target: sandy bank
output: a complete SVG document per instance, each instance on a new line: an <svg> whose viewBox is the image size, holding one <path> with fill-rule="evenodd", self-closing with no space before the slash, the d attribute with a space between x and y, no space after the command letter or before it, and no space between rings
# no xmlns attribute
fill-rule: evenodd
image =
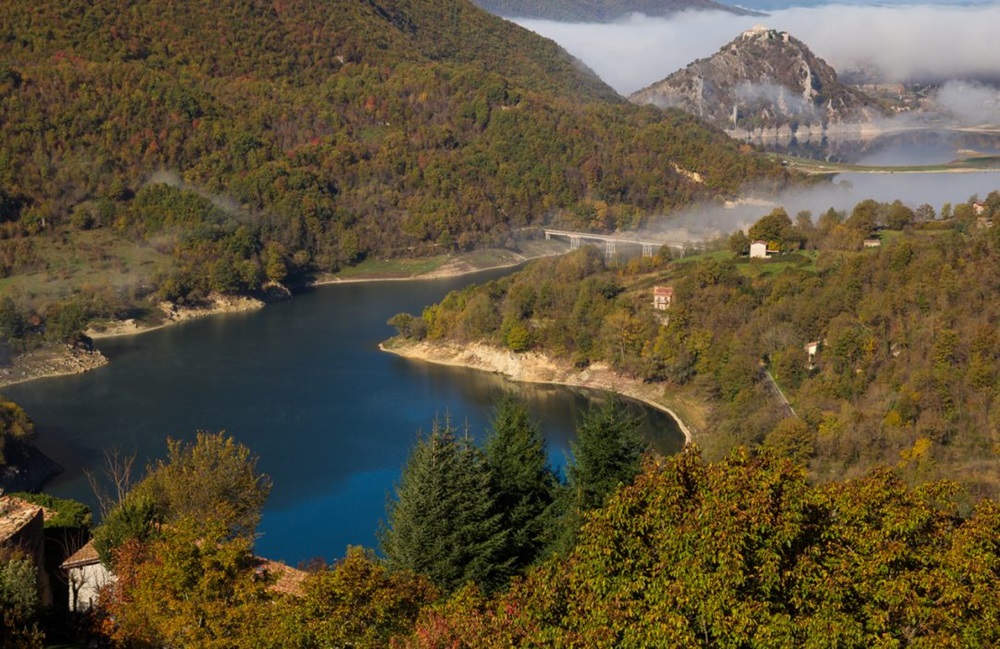
<svg viewBox="0 0 1000 649"><path fill-rule="evenodd" d="M555 384L605 390L614 390L626 396L644 402L669 414L677 423L687 442L691 442L693 437L692 431L673 410L661 402L662 387L618 375L607 364L595 363L582 370L571 365L534 352L516 354L511 351L479 343L461 344L418 342L414 343L393 341L390 345L379 345L382 350L405 357L439 364L464 367L503 374L515 381Z"/></svg>
<svg viewBox="0 0 1000 649"><path fill-rule="evenodd" d="M42 378L79 374L95 369L107 364L108 360L100 351L94 350L90 351L66 345L60 345L31 351L16 356L9 367L0 368L0 387Z"/></svg>
<svg viewBox="0 0 1000 649"><path fill-rule="evenodd" d="M253 311L261 308L266 304L262 300L252 297L211 294L204 302L196 305L179 305L169 302L162 302L157 305L164 319L158 324L150 325L138 322L134 319L118 320L94 324L83 333L94 340L119 336L140 334L190 320L212 315Z"/></svg>
<svg viewBox="0 0 1000 649"><path fill-rule="evenodd" d="M80 374L108 364L108 359L98 350L90 351L66 345L57 345L27 352L14 357L8 367L0 368L0 387L42 378ZM251 311L264 307L264 302L255 298L232 296L212 295L202 304L195 306L180 306L167 302L157 305L164 315L161 324L147 325L131 319L101 323L90 327L83 333L95 340L117 336L135 335L193 319L216 314Z"/></svg>

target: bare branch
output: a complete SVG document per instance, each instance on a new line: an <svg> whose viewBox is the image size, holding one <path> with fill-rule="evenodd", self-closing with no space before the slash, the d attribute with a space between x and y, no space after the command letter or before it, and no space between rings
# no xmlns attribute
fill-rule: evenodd
<svg viewBox="0 0 1000 649"><path fill-rule="evenodd" d="M123 501L132 487L133 471L137 453L123 454L119 448L104 451L104 464L100 477L88 470L84 473L97 500L102 520L119 503ZM104 485L110 485L111 491Z"/></svg>

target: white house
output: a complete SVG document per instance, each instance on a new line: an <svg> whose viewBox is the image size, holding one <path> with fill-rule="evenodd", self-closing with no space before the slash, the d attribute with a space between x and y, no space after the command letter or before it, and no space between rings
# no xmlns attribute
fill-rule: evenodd
<svg viewBox="0 0 1000 649"><path fill-rule="evenodd" d="M807 353L808 357L808 369L811 370L815 368L815 359L819 349L819 341L813 341L804 345L804 349Z"/></svg>
<svg viewBox="0 0 1000 649"><path fill-rule="evenodd" d="M114 581L115 577L101 562L92 540L64 561L60 567L67 571L69 590L69 609L74 612L86 612L96 605L99 589L105 585Z"/></svg>
<svg viewBox="0 0 1000 649"><path fill-rule="evenodd" d="M76 612L85 612L96 606L99 590L104 586L115 581L117 577L102 565L92 540L62 563L60 567L67 571L70 595L69 610ZM302 596L304 592L303 584L307 576L306 572L291 567L279 562L257 557L257 575L272 575L276 581L269 587L273 592L295 596Z"/></svg>
<svg viewBox="0 0 1000 649"><path fill-rule="evenodd" d="M750 243L750 252L749 254L750 258L766 258L768 255L767 243L765 241L757 240Z"/></svg>

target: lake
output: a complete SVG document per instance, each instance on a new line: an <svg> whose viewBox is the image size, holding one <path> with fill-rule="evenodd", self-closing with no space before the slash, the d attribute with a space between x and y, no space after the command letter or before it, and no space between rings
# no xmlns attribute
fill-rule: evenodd
<svg viewBox="0 0 1000 649"><path fill-rule="evenodd" d="M39 448L67 469L46 487L46 492L94 503L84 471L101 471L104 449L118 448L138 455L140 465L165 455L167 438L192 439L197 430L225 430L261 457L259 467L273 478L274 486L264 511L257 550L261 555L295 564L317 556L331 560L343 555L348 544L375 547L378 525L384 514L386 501L419 431L429 431L435 418L449 418L480 440L487 428L493 405L503 390L513 389L524 399L545 433L554 467L564 466L576 419L596 395L563 387L509 383L498 375L413 361L378 351L378 343L395 333L385 321L400 310L416 313L459 286L494 278L507 271L495 271L458 278L412 282L347 283L322 287L257 312L210 317L136 336L97 341L111 364L87 374L31 382L6 388L5 393L24 407L37 423ZM646 434L666 453L680 448L684 437L665 413L636 406L644 414Z"/></svg>

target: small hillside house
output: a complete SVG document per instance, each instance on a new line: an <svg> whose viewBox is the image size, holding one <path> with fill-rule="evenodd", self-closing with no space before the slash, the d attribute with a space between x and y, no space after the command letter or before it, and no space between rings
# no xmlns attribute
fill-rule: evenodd
<svg viewBox="0 0 1000 649"><path fill-rule="evenodd" d="M818 352L819 341L808 342L804 347L804 349L807 353L808 357L808 369L811 370L815 368L815 359Z"/></svg>
<svg viewBox="0 0 1000 649"><path fill-rule="evenodd" d="M750 258L767 258L780 252L780 249L769 248L767 242L760 240L755 240L750 245L750 252L749 254Z"/></svg>
<svg viewBox="0 0 1000 649"><path fill-rule="evenodd" d="M666 310L672 303L674 295L674 289L670 286L655 286L653 294L653 305L655 309L662 310Z"/></svg>
<svg viewBox="0 0 1000 649"><path fill-rule="evenodd" d="M114 581L115 577L101 562L92 540L63 562L60 567L67 572L69 589L69 610L75 612L85 612L93 608L97 601L99 590L105 585Z"/></svg>
<svg viewBox="0 0 1000 649"><path fill-rule="evenodd" d="M69 608L75 612L85 612L91 609L97 602L99 590L106 585L115 581L116 577L101 562L92 540L62 563L61 567L67 572L70 593ZM256 557L256 574L262 578L273 578L274 582L270 587L271 592L294 596L304 596L304 582L308 573L278 562Z"/></svg>
<svg viewBox="0 0 1000 649"><path fill-rule="evenodd" d="M41 507L12 496L0 496L0 548L9 548L19 551L31 559L37 568L37 591L42 605L52 604L52 594L48 574L45 569L44 542L44 522L47 510Z"/></svg>

